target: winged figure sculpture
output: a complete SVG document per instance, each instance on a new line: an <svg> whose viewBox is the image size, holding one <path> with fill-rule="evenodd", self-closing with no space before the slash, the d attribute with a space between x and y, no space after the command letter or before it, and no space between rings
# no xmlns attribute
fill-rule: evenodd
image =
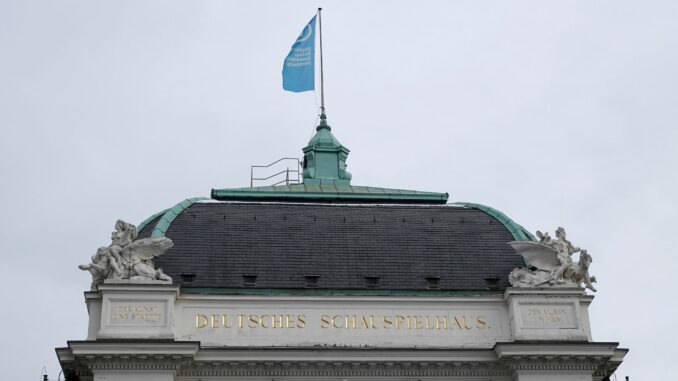
<svg viewBox="0 0 678 381"><path fill-rule="evenodd" d="M513 241L509 243L519 255L523 257L527 264L538 269L550 272L560 265L559 261L557 257L557 252L553 247L543 244L530 241Z"/></svg>
<svg viewBox="0 0 678 381"><path fill-rule="evenodd" d="M594 277L589 276L588 268L592 261L591 257L586 251L574 246L567 240L565 230L560 226L556 231L556 239L551 238L548 233L536 232L540 242L528 241L513 241L509 243L517 253L523 257L527 266L526 268L516 268L509 275L509 281L513 287L544 287L551 286L580 287L582 283L592 291L596 291L592 284L596 281ZM579 262L573 263L572 254L580 252Z"/></svg>
<svg viewBox="0 0 678 381"><path fill-rule="evenodd" d="M123 248L120 255L122 260L123 274L133 280L163 280L171 282L171 278L163 273L161 269L155 269L153 265L153 259L161 255L173 246L173 242L167 237L152 237L133 241Z"/></svg>
<svg viewBox="0 0 678 381"><path fill-rule="evenodd" d="M168 237L154 237L137 239L138 232L135 226L119 219L115 225L115 229L111 236L112 243L108 246L99 248L89 264L78 266L82 270L89 271L92 276L92 288L95 289L97 285L103 283L107 280L154 281L166 283L171 283L173 279L154 267L153 260L164 253L173 246L173 242Z"/></svg>

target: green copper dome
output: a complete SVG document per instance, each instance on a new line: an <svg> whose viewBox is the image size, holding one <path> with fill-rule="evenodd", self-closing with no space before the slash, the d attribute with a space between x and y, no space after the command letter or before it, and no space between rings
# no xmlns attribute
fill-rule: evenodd
<svg viewBox="0 0 678 381"><path fill-rule="evenodd" d="M348 186L352 176L346 169L346 160L350 151L339 142L331 132L331 127L327 124L325 115L323 114L320 119L320 124L316 129L316 134L312 137L307 146L302 149L304 154L303 169L303 183L311 185L325 185Z"/></svg>
<svg viewBox="0 0 678 381"><path fill-rule="evenodd" d="M350 203L400 203L427 204L445 204L449 198L447 193L430 192L351 185L351 175L346 169L346 160L350 151L332 134L331 128L327 123L326 116L322 114L314 135L302 150L304 154L303 167L303 183L278 186L269 186L223 189L213 189L211 195L212 199L223 201L270 201L331 203L335 202Z"/></svg>

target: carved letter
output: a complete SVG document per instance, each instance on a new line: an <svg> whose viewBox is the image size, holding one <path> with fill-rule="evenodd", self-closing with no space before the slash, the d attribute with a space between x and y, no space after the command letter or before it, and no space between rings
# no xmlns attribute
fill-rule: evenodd
<svg viewBox="0 0 678 381"><path fill-rule="evenodd" d="M225 328L231 328L232 324L231 320L229 318L232 316L228 315L222 315L222 326Z"/></svg>
<svg viewBox="0 0 678 381"><path fill-rule="evenodd" d="M356 315L351 315L351 328L356 329ZM346 323L348 329L348 315L346 315Z"/></svg>
<svg viewBox="0 0 678 381"><path fill-rule="evenodd" d="M464 328L468 330L472 329L472 327L468 326L467 320L465 315L462 315L462 320Z"/></svg>
<svg viewBox="0 0 678 381"><path fill-rule="evenodd" d="M305 315L297 315L298 324L297 325L298 328L304 328L306 323L305 320Z"/></svg>
<svg viewBox="0 0 678 381"><path fill-rule="evenodd" d="M483 329L487 327L487 323L484 316L477 316L476 321L476 327L479 329Z"/></svg>
<svg viewBox="0 0 678 381"><path fill-rule="evenodd" d="M217 315L212 314L210 317L210 327L213 328L217 328L219 327L218 322Z"/></svg>
<svg viewBox="0 0 678 381"><path fill-rule="evenodd" d="M270 316L266 315L261 315L259 319L259 325L263 328L269 328L269 327L265 325L265 323L266 319Z"/></svg>
<svg viewBox="0 0 678 381"><path fill-rule="evenodd" d="M373 318L373 315L370 315L369 317L369 321L372 329L379 329L379 328L376 324L375 326L375 322Z"/></svg>
<svg viewBox="0 0 678 381"><path fill-rule="evenodd" d="M442 329L448 330L448 317L446 316L436 316L436 329L441 329L440 322L440 321L442 317L443 324Z"/></svg>
<svg viewBox="0 0 678 381"><path fill-rule="evenodd" d="M414 323L414 328L415 330L423 328L420 325L422 316L412 316Z"/></svg>
<svg viewBox="0 0 678 381"><path fill-rule="evenodd" d="M321 315L320 319L321 321L321 328L329 328L330 324L331 324L329 320L330 320L329 316L325 315ZM301 319L298 320L302 321Z"/></svg>
<svg viewBox="0 0 678 381"><path fill-rule="evenodd" d="M206 327L208 323L208 319L207 316L199 314L196 314L195 319L195 328L199 329L204 328Z"/></svg>
<svg viewBox="0 0 678 381"><path fill-rule="evenodd" d="M294 322L295 316L293 315L285 315L285 328L295 328Z"/></svg>
<svg viewBox="0 0 678 381"><path fill-rule="evenodd" d="M257 315L249 315L248 318L249 321L248 326L250 328L257 328L258 326L258 320Z"/></svg>
<svg viewBox="0 0 678 381"><path fill-rule="evenodd" d="M453 316L453 320L454 324L458 329L462 329L462 325L461 324L456 316Z"/></svg>
<svg viewBox="0 0 678 381"><path fill-rule="evenodd" d="M342 328L346 326L339 326L336 324L337 320L341 319L343 317L340 315L336 315L332 317L332 326L335 328ZM347 322L347 317L346 320Z"/></svg>
<svg viewBox="0 0 678 381"><path fill-rule="evenodd" d="M283 328L283 322L282 324L283 318L283 316L281 315L272 315L272 323L271 328Z"/></svg>
<svg viewBox="0 0 678 381"><path fill-rule="evenodd" d="M395 318L395 327L396 329L400 329L401 325L407 320L409 322L405 317L400 315L396 315Z"/></svg>
<svg viewBox="0 0 678 381"><path fill-rule="evenodd" d="M425 325L425 329L434 329L434 327L430 325L430 320L429 322L430 316L426 315L424 319Z"/></svg>
<svg viewBox="0 0 678 381"><path fill-rule="evenodd" d="M390 315L387 315L383 317L383 328L386 329L390 329L393 327L393 323L392 318Z"/></svg>

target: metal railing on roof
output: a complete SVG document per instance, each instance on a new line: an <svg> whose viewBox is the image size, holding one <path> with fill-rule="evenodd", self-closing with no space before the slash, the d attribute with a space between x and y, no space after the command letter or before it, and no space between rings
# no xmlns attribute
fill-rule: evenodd
<svg viewBox="0 0 678 381"><path fill-rule="evenodd" d="M284 157L267 165L251 165L251 172L250 187L254 187L255 181L273 181L273 183L263 184L264 185L272 186L281 185L301 184L302 165L302 161L297 158ZM255 177L255 169L259 172L265 172L267 169L274 170L282 168L285 165L285 169L280 170L272 174L266 175L258 175L262 177ZM275 165L280 163L284 163L279 166Z"/></svg>

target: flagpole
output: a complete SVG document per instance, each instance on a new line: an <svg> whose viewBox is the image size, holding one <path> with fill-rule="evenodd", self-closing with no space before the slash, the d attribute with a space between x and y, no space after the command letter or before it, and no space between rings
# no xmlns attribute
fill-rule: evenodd
<svg viewBox="0 0 678 381"><path fill-rule="evenodd" d="M322 8L318 8L319 33L320 45L320 74L321 96L321 120L326 118L325 112L324 95L324 83L323 60L323 54L322 31L322 19L321 14Z"/></svg>

